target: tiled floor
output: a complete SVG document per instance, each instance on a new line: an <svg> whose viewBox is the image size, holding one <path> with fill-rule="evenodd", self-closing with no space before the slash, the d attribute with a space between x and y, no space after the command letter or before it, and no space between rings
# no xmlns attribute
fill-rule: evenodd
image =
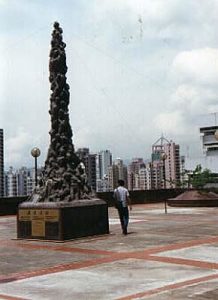
<svg viewBox="0 0 218 300"><path fill-rule="evenodd" d="M37 241L16 240L16 217L0 217L0 299L88 299L151 299L155 300L218 299L218 259L216 250L218 246L218 223L217 219L218 208L192 208L188 209L176 208L168 208L168 213L165 215L163 203L156 205L135 205L131 213L128 236L122 236L116 210L113 208L109 208L110 224L110 235L84 238L62 243Z"/></svg>

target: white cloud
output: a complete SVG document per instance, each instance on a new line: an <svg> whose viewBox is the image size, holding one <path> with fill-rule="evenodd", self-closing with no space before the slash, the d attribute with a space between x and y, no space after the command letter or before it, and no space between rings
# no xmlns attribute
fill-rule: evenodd
<svg viewBox="0 0 218 300"><path fill-rule="evenodd" d="M43 144L39 137L31 135L31 134L28 129L29 128L18 127L15 131L13 136L7 138L7 134L6 133L5 142L5 162L6 168L12 165L16 167L18 167L22 165L26 165L28 166L30 161L32 160L31 154L30 153L32 148L36 146L40 148L44 152L44 147L39 147ZM40 164L41 162L41 157L43 160L46 154L47 153L40 153L43 155L39 158ZM39 146L39 142L39 141L41 142Z"/></svg>
<svg viewBox="0 0 218 300"><path fill-rule="evenodd" d="M218 75L218 49L208 48L196 49L189 51L183 51L177 54L172 62L171 75L175 85L169 100L156 117L154 122L156 127L169 135L180 136L184 141L192 143L195 138L199 135L198 131L200 126L204 126L204 120L207 115L213 116L209 113L218 111L217 97L218 93L217 81ZM194 132L197 136L193 136Z"/></svg>
<svg viewBox="0 0 218 300"><path fill-rule="evenodd" d="M190 82L188 81L196 82L200 84L217 84L218 72L218 49L208 48L209 47L201 49L196 49L189 51L180 52L175 58L172 66L175 74L181 81Z"/></svg>
<svg viewBox="0 0 218 300"><path fill-rule="evenodd" d="M178 86L175 92L172 96L170 104L171 104L174 109L178 109L188 115L199 115L205 113L207 113L218 110L217 95L218 91L214 89L209 86L209 87L194 84L188 83L190 84L182 84Z"/></svg>
<svg viewBox="0 0 218 300"><path fill-rule="evenodd" d="M14 165L19 165L19 163L23 160L24 156L26 153L26 147L30 145L32 137L29 134L24 128L18 128L14 136L7 139L6 138L5 145L5 153L7 153L5 162L7 166L12 161Z"/></svg>
<svg viewBox="0 0 218 300"><path fill-rule="evenodd" d="M186 134L187 130L186 126L184 126L185 124L185 120L183 114L179 111L174 111L172 112L165 112L158 114L154 120L154 125L158 128L160 132L162 132L168 136L172 136L171 135L175 136L179 135Z"/></svg>
<svg viewBox="0 0 218 300"><path fill-rule="evenodd" d="M169 103L172 109L178 109L186 115L186 122L189 117L190 124L193 116L205 114L216 111L218 110L217 96L218 92L217 82L218 74L218 48L206 48L198 49L194 49L190 51L184 51L177 54L172 64L172 75L177 85L175 91L172 95Z"/></svg>
<svg viewBox="0 0 218 300"><path fill-rule="evenodd" d="M185 1L181 2L180 0L152 0L154 1L146 0L134 0L136 1L128 0L107 0L103 2L103 4L101 0L96 0L95 11L99 13L110 12L118 10L123 11L129 12L129 14L134 14L136 15L145 16L145 21L147 20L155 23L153 24L168 23L174 20L178 21L178 17L182 15L186 17L188 12L186 3L189 3L189 8L192 8L194 1Z"/></svg>

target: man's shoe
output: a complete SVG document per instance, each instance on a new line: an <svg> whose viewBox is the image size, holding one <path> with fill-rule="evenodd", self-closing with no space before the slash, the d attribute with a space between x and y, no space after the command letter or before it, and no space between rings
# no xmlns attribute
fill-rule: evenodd
<svg viewBox="0 0 218 300"><path fill-rule="evenodd" d="M124 229L123 232L124 235L127 235L127 229Z"/></svg>

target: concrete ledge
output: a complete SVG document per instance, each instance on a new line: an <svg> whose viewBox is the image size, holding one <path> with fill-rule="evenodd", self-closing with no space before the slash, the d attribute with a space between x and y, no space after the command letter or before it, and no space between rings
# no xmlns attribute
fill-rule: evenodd
<svg viewBox="0 0 218 300"><path fill-rule="evenodd" d="M130 196L132 204L156 203L161 202L167 199L176 197L185 191L185 189L181 189L177 188L179 189L168 189L148 190L140 190L130 191ZM114 206L113 192L99 192L98 194L97 192L97 197L104 200L108 203L108 206Z"/></svg>
<svg viewBox="0 0 218 300"><path fill-rule="evenodd" d="M174 207L218 207L218 199L209 199L211 200L205 199L191 200L185 199L187 200L168 199L167 202L168 205Z"/></svg>
<svg viewBox="0 0 218 300"><path fill-rule="evenodd" d="M28 201L24 202L19 205L19 208L38 208L36 209L43 208L65 208L70 207L87 206L100 205L100 204L104 205L105 203L106 202L100 199L95 198L93 199L89 199L75 200L71 202L36 202L36 203Z"/></svg>

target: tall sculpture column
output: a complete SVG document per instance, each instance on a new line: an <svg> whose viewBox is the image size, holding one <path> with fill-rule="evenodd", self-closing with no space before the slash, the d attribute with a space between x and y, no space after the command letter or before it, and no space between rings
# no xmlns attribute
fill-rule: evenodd
<svg viewBox="0 0 218 300"><path fill-rule="evenodd" d="M54 202L65 201L70 201L82 198L88 191L87 187L85 184L85 175L83 170L80 165L80 159L76 156L72 140L72 132L69 120L69 114L68 109L70 93L69 92L69 86L66 81L66 76L67 70L65 49L66 45L62 40L62 30L57 22L55 22L52 34L49 69L50 74L49 79L51 85L50 108L49 113L51 117L50 144L46 161L45 162L45 169L43 186L39 188L40 194L39 201L50 201Z"/></svg>
<svg viewBox="0 0 218 300"><path fill-rule="evenodd" d="M86 184L86 175L79 158L76 156L72 140L72 132L69 120L69 86L66 81L66 74L67 70L65 49L66 45L62 40L62 30L57 22L55 22L52 34L49 68L49 80L51 85L50 108L49 113L51 118L50 143L46 160L43 178L31 197L28 201L21 204L18 209L17 226L17 232L18 238L53 240L67 240L79 237L109 233L108 211L107 202L88 195L89 190Z"/></svg>

